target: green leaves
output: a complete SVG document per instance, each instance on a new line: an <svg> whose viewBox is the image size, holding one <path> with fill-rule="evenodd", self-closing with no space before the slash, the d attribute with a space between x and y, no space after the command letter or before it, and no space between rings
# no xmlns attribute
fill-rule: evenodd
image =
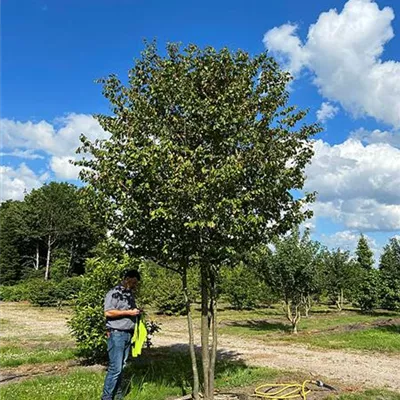
<svg viewBox="0 0 400 400"><path fill-rule="evenodd" d="M312 196L294 199L289 192L294 188L301 189L304 182L303 170L312 157L311 137L320 130L317 125L303 126L298 130L294 129L307 113L287 106L288 96L286 85L290 79L289 75L279 69L275 61L265 54L253 57L243 51L232 52L225 48L218 51L211 47L202 49L192 44L183 49L176 43L167 44L167 57L160 57L153 42L147 46L129 73L129 83L126 87L114 74L102 80L104 96L110 101L113 116L97 116L101 126L112 134L108 141L92 143L83 138L83 149L93 157L78 163L88 168L80 176L87 184L91 203L105 219L114 236L126 243L130 250L137 255L154 259L161 263L178 263L192 259L202 263L218 265L231 259L233 254L245 251L257 243L266 243L275 234L283 232L304 219L302 207Z"/></svg>

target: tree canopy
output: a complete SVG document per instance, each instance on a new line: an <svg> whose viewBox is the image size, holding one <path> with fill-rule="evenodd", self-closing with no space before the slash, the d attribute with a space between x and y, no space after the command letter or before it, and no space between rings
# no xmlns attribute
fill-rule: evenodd
<svg viewBox="0 0 400 400"><path fill-rule="evenodd" d="M253 57L241 50L232 52L225 48L218 51L211 47L203 49L191 44L182 50L178 44L168 44L166 57L159 56L155 44L149 44L129 72L127 86L114 74L102 80L104 96L109 100L112 114L96 116L102 127L111 134L109 140L91 142L83 136L80 151L92 155L78 163L84 167L80 177L86 183L89 202L105 219L114 236L125 243L131 254L153 260L159 264L183 272L191 265L198 265L201 269L203 330L202 338L205 399L212 398L213 366L215 362L216 338L208 354L208 320L213 321L215 309L215 283L220 265L229 263L256 244L265 243L273 236L287 231L311 214L303 207L314 198L312 192L301 196L293 191L302 189L305 180L304 169L313 154L311 137L320 130L318 125L301 123L307 112L288 105L289 96L286 87L291 78L265 53Z"/></svg>

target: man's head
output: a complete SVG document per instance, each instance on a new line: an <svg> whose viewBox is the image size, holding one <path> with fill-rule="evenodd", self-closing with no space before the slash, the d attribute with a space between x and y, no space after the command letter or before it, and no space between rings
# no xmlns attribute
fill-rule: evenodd
<svg viewBox="0 0 400 400"><path fill-rule="evenodd" d="M141 278L138 270L128 270L124 272L123 285L127 288L132 290L136 289Z"/></svg>

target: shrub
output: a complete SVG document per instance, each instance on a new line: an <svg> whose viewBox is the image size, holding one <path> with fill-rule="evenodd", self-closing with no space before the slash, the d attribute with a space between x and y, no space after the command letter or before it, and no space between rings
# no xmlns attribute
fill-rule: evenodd
<svg viewBox="0 0 400 400"><path fill-rule="evenodd" d="M162 268L151 262L147 262L142 264L141 268L142 280L140 299L144 302L157 308L157 312L166 315L184 315L186 312L186 305L183 293L181 276L176 272ZM196 302L196 294L199 293L199 276L198 271L194 268L190 268L187 279L188 283L189 296L192 302Z"/></svg>
<svg viewBox="0 0 400 400"><path fill-rule="evenodd" d="M230 304L235 309L250 309L260 305L262 303L272 301L271 291L267 285L261 281L253 270L241 263L239 265L233 268L223 268L221 272L220 285L221 294Z"/></svg>
<svg viewBox="0 0 400 400"><path fill-rule="evenodd" d="M78 296L83 284L83 277L79 276L75 276L77 277L73 277L62 279L57 285L56 292L57 298L59 302L75 300Z"/></svg>
<svg viewBox="0 0 400 400"><path fill-rule="evenodd" d="M73 316L69 324L71 331L77 342L78 351L81 356L93 361L102 360L106 358L106 346L105 321L103 308L104 302L104 298L107 292L121 281L121 276L123 270L137 266L137 262L126 256L120 262L113 259L105 259L101 260L97 258L87 260L86 265L86 273L82 281L82 286L75 304Z"/></svg>
<svg viewBox="0 0 400 400"><path fill-rule="evenodd" d="M42 278L36 278L28 280L13 286L0 286L0 300L5 301L28 301L35 305L44 306L54 306L62 304L62 302L76 299L81 288L83 280L83 277L73 277L64 279L59 282L52 280L46 281Z"/></svg>
<svg viewBox="0 0 400 400"><path fill-rule="evenodd" d="M27 282L27 286L29 294L29 300L33 305L46 306L55 306L59 303L57 287L56 283L50 280L46 281L42 279L33 279Z"/></svg>
<svg viewBox="0 0 400 400"><path fill-rule="evenodd" d="M3 301L10 301L12 302L25 301L29 299L29 293L28 288L26 282L11 286L0 286L0 300Z"/></svg>

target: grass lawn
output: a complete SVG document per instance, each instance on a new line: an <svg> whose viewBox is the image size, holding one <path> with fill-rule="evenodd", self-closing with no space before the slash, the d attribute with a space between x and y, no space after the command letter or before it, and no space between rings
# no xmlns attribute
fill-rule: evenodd
<svg viewBox="0 0 400 400"><path fill-rule="evenodd" d="M178 397L190 392L191 371L189 359L187 355L166 350L154 350L135 361L127 370L128 381L132 384L125 398L127 400L161 400ZM58 375L39 377L16 383L11 383L0 388L0 397L9 400L30 400L35 399L58 400L91 400L100 398L105 372L82 367L73 369L64 375ZM257 385L269 382L302 382L306 377L294 373L278 371L266 368L247 367L241 362L224 361L217 364L216 387L222 391L226 391L251 394ZM318 399L357 400L400 400L400 394L379 390L358 393L331 395L327 392L318 392Z"/></svg>
<svg viewBox="0 0 400 400"><path fill-rule="evenodd" d="M75 358L75 344L69 333L65 323L66 319L70 316L70 309L46 308L34 307L25 303L2 303L1 334L0 359L0 367L3 368L15 367L26 364L37 364L63 361Z"/></svg>
<svg viewBox="0 0 400 400"><path fill-rule="evenodd" d="M307 344L313 346L334 349L351 349L375 351L380 351L390 353L400 353L400 313L378 312L368 315L362 314L355 310L348 310L340 313L330 310L317 310L307 318L302 318L298 327L299 335L291 335L291 326L282 313L278 315L275 308L272 312L268 309L255 312L221 312L219 316L221 325L220 333L248 337L256 336L260 338L264 338L270 342L283 342Z"/></svg>
<svg viewBox="0 0 400 400"><path fill-rule="evenodd" d="M377 351L389 353L400 353L400 325L391 325L389 326L380 327L351 332L329 333L323 333L304 335L299 335L296 337L287 337L284 339L292 343L302 343L324 348L333 349L345 349L347 348L361 350Z"/></svg>
<svg viewBox="0 0 400 400"><path fill-rule="evenodd" d="M51 345L44 343L33 343L28 341L12 343L11 341L7 341L8 343L3 342L0 348L0 367L15 367L26 364L36 364L63 361L75 358L75 347L68 341L66 342L62 341L52 342Z"/></svg>
<svg viewBox="0 0 400 400"><path fill-rule="evenodd" d="M382 390L368 390L362 393L344 394L335 397L333 396L328 396L326 400L400 400L400 394L395 393Z"/></svg>
<svg viewBox="0 0 400 400"><path fill-rule="evenodd" d="M400 314L380 313L372 315L363 315L351 309L341 314L319 307L310 318L301 320L300 333L296 336L290 334L290 327L285 319L279 306L271 308L249 311L241 311L223 310L219 311L220 332L260 338L265 337L268 341L305 343L315 346L331 348L355 348L369 350L379 350L394 353L400 352L399 324L380 324L392 318L394 322L399 320ZM3 314L1 319L2 333L0 352L0 367L9 368L19 366L64 361L75 357L75 346L69 335L64 321L70 314L69 310L41 309L24 304L7 305L9 311ZM192 374L188 355L163 348L159 348L148 350L141 358L135 360L127 370L127 377L131 384L125 400L157 400L172 399L190 392L191 378ZM62 372L52 375L32 377L18 382L12 382L0 386L0 398L10 400L30 400L34 399L57 400L92 400L100 397L105 375L104 368L68 367ZM309 377L297 373L279 371L267 368L248 367L241 362L228 359L217 363L216 380L216 387L221 390L251 394L258 385L269 382L301 382ZM341 393L330 397L328 393L318 393L318 399L353 400L400 400L400 394L380 390Z"/></svg>

